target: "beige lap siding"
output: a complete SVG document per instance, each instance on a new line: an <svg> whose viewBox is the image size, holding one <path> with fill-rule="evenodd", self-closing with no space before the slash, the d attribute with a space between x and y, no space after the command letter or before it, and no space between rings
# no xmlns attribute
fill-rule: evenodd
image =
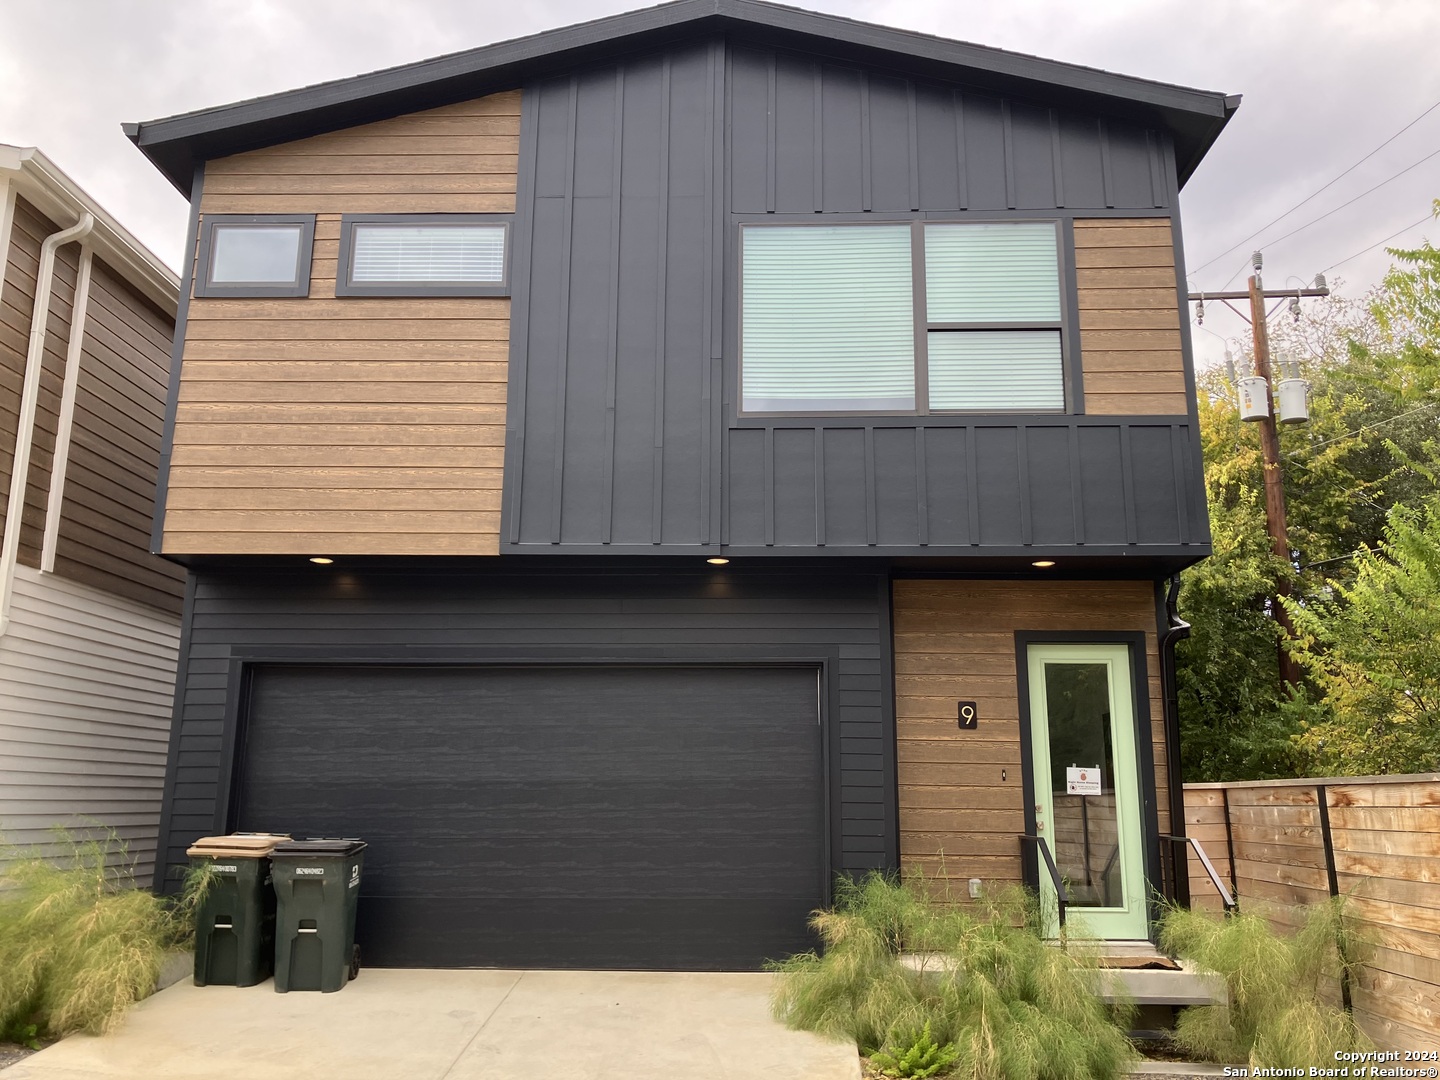
<svg viewBox="0 0 1440 1080"><path fill-rule="evenodd" d="M968 877L1003 883L1021 880L1019 837L1025 830L1015 635L1017 631L1124 631L1145 633L1154 768L1162 831L1168 827L1162 699L1158 660L1154 586L1149 582L1038 582L942 580L897 580L892 587L896 684L897 750L902 869L947 878L963 897ZM956 701L975 700L980 718L975 731L957 728Z"/></svg>
<svg viewBox="0 0 1440 1080"><path fill-rule="evenodd" d="M506 298L335 298L335 282L342 213L514 212L521 93L513 91L208 162L201 213L317 213L309 298L269 299L196 298L190 306L166 512L164 551L177 554L497 554L503 459L510 301Z"/></svg>
<svg viewBox="0 0 1440 1080"><path fill-rule="evenodd" d="M1077 219L1074 224L1085 412L1099 415L1184 415L1188 410L1171 224L1167 218L1109 219Z"/></svg>

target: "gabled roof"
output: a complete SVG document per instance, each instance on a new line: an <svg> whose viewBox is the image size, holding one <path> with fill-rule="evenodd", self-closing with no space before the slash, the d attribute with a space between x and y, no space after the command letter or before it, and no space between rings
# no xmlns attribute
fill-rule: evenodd
<svg viewBox="0 0 1440 1080"><path fill-rule="evenodd" d="M890 28L756 0L675 0L669 3L384 70L153 121L124 125L125 132L182 193L189 194L195 165L205 160L460 101L614 58L721 31L741 39L806 50L857 63L879 64L919 77L962 83L979 89L1099 112L1125 115L1170 131L1175 144L1180 182L1187 180L1240 102L1239 97L1125 76L1014 52Z"/></svg>
<svg viewBox="0 0 1440 1080"><path fill-rule="evenodd" d="M173 318L177 309L179 280L175 273L61 169L36 147L21 147L0 143L0 185L9 182L34 207L61 228L73 226L86 211L96 219L94 229L84 241L121 276Z"/></svg>

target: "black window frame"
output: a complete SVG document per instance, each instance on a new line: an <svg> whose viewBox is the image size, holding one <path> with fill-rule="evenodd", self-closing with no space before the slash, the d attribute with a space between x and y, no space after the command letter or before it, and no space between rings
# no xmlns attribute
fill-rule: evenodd
<svg viewBox="0 0 1440 1080"><path fill-rule="evenodd" d="M831 417L883 416L950 417L993 415L1054 416L1078 414L1080 402L1078 334L1075 323L1075 268L1069 220L1063 216L980 213L958 216L951 212L918 214L863 214L784 216L773 214L739 216L734 259L737 298L735 420L740 421L802 416ZM800 227L812 225L907 226L911 229L912 294L915 376L915 408L908 410L808 410L801 412L756 411L744 409L744 231L751 228ZM1048 224L1055 228L1060 315L1057 322L932 323L929 319L924 234L926 226L996 224ZM948 409L930 408L928 338L930 332L958 332L994 330L1056 331L1060 339L1063 404L1060 408Z"/></svg>
<svg viewBox="0 0 1440 1080"><path fill-rule="evenodd" d="M511 293L511 271L514 215L509 213L357 213L342 215L335 289L336 297L509 297ZM353 233L356 224L435 225L502 225L504 232L502 263L502 280L498 283L445 282L372 282L356 283L352 281Z"/></svg>
<svg viewBox="0 0 1440 1080"><path fill-rule="evenodd" d="M284 298L309 297L310 290L316 218L316 214L204 214L202 218L194 288L195 297L220 298ZM222 226L271 225L300 225L300 235L296 257L296 276L290 283L258 282L214 282L211 278L215 228Z"/></svg>

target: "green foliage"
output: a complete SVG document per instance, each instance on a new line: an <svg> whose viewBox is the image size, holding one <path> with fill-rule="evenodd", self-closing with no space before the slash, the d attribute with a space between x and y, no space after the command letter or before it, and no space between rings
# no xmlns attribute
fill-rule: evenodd
<svg viewBox="0 0 1440 1080"><path fill-rule="evenodd" d="M154 991L165 953L185 942L193 922L190 905L174 905L135 887L129 871L107 867L107 853L124 848L113 835L106 840L68 841L69 853L58 861L22 853L0 875L0 988L0 1029L35 1026L37 1032L54 1038L78 1031L99 1034L115 1029L129 1007Z"/></svg>
<svg viewBox="0 0 1440 1080"><path fill-rule="evenodd" d="M1271 322L1272 353L1297 360L1312 386L1311 423L1282 428L1280 435L1292 559L1276 557L1265 524L1262 463L1256 426L1241 422L1227 373L1214 370L1199 377L1201 439L1215 555L1182 575L1181 615L1193 625L1192 637L1177 650L1177 685L1182 734L1182 763L1187 781L1245 780L1356 771L1359 766L1337 769L1338 747L1361 741L1358 727L1345 739L1330 724L1325 735L1316 732L1336 715L1330 704L1316 704L1329 687L1313 673L1331 639L1312 631L1308 661L1314 690L1294 703L1280 690L1279 636L1270 605L1283 581L1299 607L1335 614L1345 606L1342 590L1355 582L1365 561L1354 553L1381 545L1394 507L1422 508L1440 489L1440 252L1428 243L1413 251L1391 251L1399 263L1364 303L1337 298L1307 306L1300 322L1279 318ZM1422 748L1403 740L1367 762L1365 772L1383 760L1389 772L1430 769Z"/></svg>
<svg viewBox="0 0 1440 1080"><path fill-rule="evenodd" d="M1335 584L1333 596L1305 604L1287 603L1300 640L1295 653L1315 687L1289 707L1301 721L1300 743L1322 770L1333 775L1440 771L1440 619L1440 499L1420 512L1397 506L1392 512L1379 550L1363 550L1352 584Z"/></svg>
<svg viewBox="0 0 1440 1080"><path fill-rule="evenodd" d="M1163 949L1224 977L1229 994L1229 1005L1192 1007L1179 1016L1174 1039L1181 1048L1203 1060L1260 1067L1333 1066L1335 1052L1373 1048L1346 1013L1322 1000L1322 992L1335 989L1342 974L1352 978L1359 972L1367 945L1344 914L1344 898L1311 908L1306 926L1292 938L1279 937L1264 919L1252 913L1226 917L1180 909L1170 910L1160 925L1160 943Z"/></svg>
<svg viewBox="0 0 1440 1080"><path fill-rule="evenodd" d="M41 1049L42 1045L38 1037L38 1026L33 1023L25 1023L17 1021L0 1030L0 1043L9 1042L37 1051Z"/></svg>
<svg viewBox="0 0 1440 1080"><path fill-rule="evenodd" d="M1077 949L1063 950L1045 942L1034 929L1040 917L1032 898L1020 893L998 897L977 910L949 905L918 881L904 886L874 872L859 881L839 880L834 909L815 913L811 923L824 943L824 954L804 953L771 967L779 973L773 1000L775 1015L792 1027L856 1041L863 1053L898 1058L919 1032L955 1056L951 1075L969 1080L1110 1080L1125 1070L1135 1055L1115 1014L1094 994L1094 959ZM902 950L921 959L915 968L899 961Z"/></svg>
<svg viewBox="0 0 1440 1080"><path fill-rule="evenodd" d="M893 1033L886 1046L872 1055L872 1060L886 1076L902 1078L929 1078L947 1069L958 1061L959 1051L952 1045L936 1043L932 1035L930 1022L928 1020L921 1029Z"/></svg>

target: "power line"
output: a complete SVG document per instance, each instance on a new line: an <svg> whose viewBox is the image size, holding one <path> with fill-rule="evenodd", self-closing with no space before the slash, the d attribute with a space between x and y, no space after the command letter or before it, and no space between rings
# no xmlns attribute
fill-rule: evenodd
<svg viewBox="0 0 1440 1080"><path fill-rule="evenodd" d="M1321 441L1309 444L1286 454L1287 458L1296 459L1302 455L1310 453L1324 446L1346 439L1427 410L1436 408L1440 403L1428 403L1397 415L1381 420Z"/></svg>
<svg viewBox="0 0 1440 1080"><path fill-rule="evenodd" d="M1198 273L1261 234L1267 229L1313 199L1343 178L1426 117L1440 106L1439 100L1409 123L1324 185L1245 238L1223 251L1193 272Z"/></svg>
<svg viewBox="0 0 1440 1080"><path fill-rule="evenodd" d="M1297 234L1340 211L1385 186L1433 158L1440 156L1440 148L1424 157L1343 203L1279 237L1266 242L1267 249ZM1220 289L1225 289L1244 268L1242 266Z"/></svg>
<svg viewBox="0 0 1440 1080"><path fill-rule="evenodd" d="M1337 267L1389 242L1399 236L1433 219L1435 214L1426 214L1424 217L1402 228L1382 239L1325 268L1320 272L1327 273Z"/></svg>
<svg viewBox="0 0 1440 1080"><path fill-rule="evenodd" d="M1284 240L1323 220L1385 186L1440 154L1440 149L1436 149L1429 154L1356 196L1325 213L1286 233L1279 237L1266 242L1266 247L1270 248Z"/></svg>

